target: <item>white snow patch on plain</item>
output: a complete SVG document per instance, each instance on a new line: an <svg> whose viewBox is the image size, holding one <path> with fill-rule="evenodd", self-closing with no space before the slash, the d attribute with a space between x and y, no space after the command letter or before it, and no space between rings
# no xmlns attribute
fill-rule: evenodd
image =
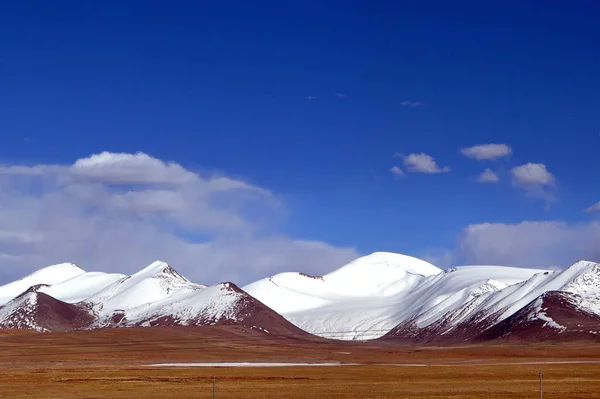
<svg viewBox="0 0 600 399"><path fill-rule="evenodd" d="M259 363L242 362L238 363L174 363L152 364L147 366L154 367L316 367L339 366L346 366L357 365L355 364L329 363Z"/></svg>

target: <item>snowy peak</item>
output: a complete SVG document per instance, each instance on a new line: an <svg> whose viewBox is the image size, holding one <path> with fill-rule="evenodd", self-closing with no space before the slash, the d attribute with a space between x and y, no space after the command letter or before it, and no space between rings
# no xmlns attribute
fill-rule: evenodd
<svg viewBox="0 0 600 399"><path fill-rule="evenodd" d="M377 252L360 258L322 277L328 283L330 291L338 295L353 297L368 297L377 296L390 297L409 290L424 279L442 273L442 270L422 260L405 255L382 252Z"/></svg>
<svg viewBox="0 0 600 399"><path fill-rule="evenodd" d="M28 277L53 274L59 276L71 276L83 273L86 271L76 264L72 262L66 262L45 267L35 272L26 277Z"/></svg>
<svg viewBox="0 0 600 399"><path fill-rule="evenodd" d="M224 282L217 284L217 288L218 287L224 291L232 292L234 293L246 295L248 294L235 284L231 282Z"/></svg>
<svg viewBox="0 0 600 399"><path fill-rule="evenodd" d="M563 288L563 290L577 294L584 295L596 295L600 294L600 264L586 261L579 261L563 272L569 274L576 274Z"/></svg>
<svg viewBox="0 0 600 399"><path fill-rule="evenodd" d="M31 287L41 284L45 284L50 285L59 283L70 279L86 272L74 263L63 263L46 267L20 279L0 287L0 305L4 304L27 290Z"/></svg>
<svg viewBox="0 0 600 399"><path fill-rule="evenodd" d="M61 301L69 303L76 303L85 301L89 298L117 281L121 280L127 276L115 273L89 272L85 272L65 281L56 284L50 285L45 284L37 288L37 291L45 293Z"/></svg>
<svg viewBox="0 0 600 399"><path fill-rule="evenodd" d="M442 272L442 270L431 264L420 259L405 255L385 252L376 252L369 255L361 257L331 273L327 276L345 275L356 276L363 274L368 275L374 273L380 274L383 273L391 274L396 273L408 273L425 277L438 274Z"/></svg>
<svg viewBox="0 0 600 399"><path fill-rule="evenodd" d="M443 271L430 263L405 255L385 253L375 253L356 260L320 278L307 278L295 273L282 273L267 279L261 280L244 287L247 292L275 310L299 327L317 335L346 339L376 339L395 329L394 336L424 339L441 334L448 334L464 325L469 329L469 320L475 320L478 325L490 327L480 321L521 299L524 307L531 299L525 298L531 290L551 276L550 271L499 266L459 266ZM512 295L524 283L537 275L542 276L539 282Z"/></svg>
<svg viewBox="0 0 600 399"><path fill-rule="evenodd" d="M205 285L192 283L164 262L157 261L133 275L124 277L105 288L86 300L86 302L92 303L100 314L104 316L117 310L129 309L163 300L190 292L205 289Z"/></svg>
<svg viewBox="0 0 600 399"><path fill-rule="evenodd" d="M171 278L185 282L189 282L189 280L181 275L174 269L166 263L161 261L156 261L151 264L145 268L130 276L134 279L141 279L153 277L158 277L163 276Z"/></svg>

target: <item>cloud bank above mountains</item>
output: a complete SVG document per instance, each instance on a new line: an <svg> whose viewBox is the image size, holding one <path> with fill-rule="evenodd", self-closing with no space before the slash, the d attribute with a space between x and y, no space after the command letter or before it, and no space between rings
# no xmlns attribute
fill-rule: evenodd
<svg viewBox="0 0 600 399"><path fill-rule="evenodd" d="M0 166L0 272L7 277L18 277L49 264L72 261L89 270L134 272L157 259L168 261L189 278L201 282L212 283L222 280L249 281L286 269L304 270L317 274L343 264L358 256L354 249L334 247L323 242L296 240L277 234L269 234L283 205L273 193L244 181L223 176L202 176L175 163L162 161L143 153L131 154L103 152L78 160L71 165Z"/></svg>
<svg viewBox="0 0 600 399"><path fill-rule="evenodd" d="M0 282L12 280L50 264L73 261L87 270L134 272L158 259L167 261L193 281L210 284L226 280L242 284L280 272L297 271L319 275L331 271L362 255L351 246L338 247L316 240L299 240L277 233L277 222L286 211L284 203L276 193L243 180L216 174L202 175L173 162L166 162L143 153L132 154L104 152L79 159L68 165L0 165ZM513 224L495 223L472 224L457 232L458 240L455 248L442 248L435 257L421 256L443 267L459 264L491 264L526 267L563 268L580 259L600 261L600 221L569 223L561 221L525 221ZM527 191L552 189L555 179L542 164L527 164L512 169L512 183ZM408 172L440 173L442 169L431 159L414 155L408 163ZM490 169L480 181L492 183L499 181ZM394 173L398 178L406 176L399 167ZM375 248L380 252L390 248ZM596 210L594 204L587 212Z"/></svg>
<svg viewBox="0 0 600 399"><path fill-rule="evenodd" d="M469 225L463 231L459 240L458 255L473 264L490 264L526 267L563 269L579 260L587 260L596 261L600 260L600 221L570 223L559 221L524 221L519 223L510 224L502 223L485 223Z"/></svg>

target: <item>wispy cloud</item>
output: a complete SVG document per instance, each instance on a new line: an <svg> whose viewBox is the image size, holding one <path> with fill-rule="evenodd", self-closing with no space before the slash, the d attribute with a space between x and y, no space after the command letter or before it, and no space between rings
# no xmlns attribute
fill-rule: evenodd
<svg viewBox="0 0 600 399"><path fill-rule="evenodd" d="M405 107L414 108L424 106L425 104L421 102L415 101L408 101L408 100L400 103L401 106Z"/></svg>
<svg viewBox="0 0 600 399"><path fill-rule="evenodd" d="M417 173L434 174L449 172L451 171L450 167L446 166L442 167L439 166L433 157L425 153L412 153L406 156L400 153L395 153L393 157L399 157L404 159L404 164L409 172Z"/></svg>
<svg viewBox="0 0 600 399"><path fill-rule="evenodd" d="M338 98L343 98L347 97L347 95L343 93L338 93L340 92L336 93L335 92L335 96Z"/></svg>
<svg viewBox="0 0 600 399"><path fill-rule="evenodd" d="M460 239L459 251L467 263L474 264L491 264L523 267L564 268L579 260L600 261L600 248L597 244L600 240L600 222L580 223L570 223L558 221L525 221L516 224L492 223L473 224L465 228Z"/></svg>
<svg viewBox="0 0 600 399"><path fill-rule="evenodd" d="M505 144L481 144L470 147L463 148L460 150L461 154L467 157L478 160L494 160L510 155L512 152L512 148Z"/></svg>
<svg viewBox="0 0 600 399"><path fill-rule="evenodd" d="M217 174L201 175L175 162L168 162L143 153L132 154L103 152L80 159L70 164L0 166L0 283L54 263L72 261L89 270L116 271L134 272L157 259L166 260L188 277L200 282L209 283L231 279L244 283L282 271L293 269L313 274L323 274L358 256L352 248L338 248L319 241L296 240L277 234L263 234L265 230L273 231L283 206L278 197L269 191L242 180Z"/></svg>
<svg viewBox="0 0 600 399"><path fill-rule="evenodd" d="M537 163L528 163L523 165L518 166L511 169L512 181L513 185L524 190L526 194L532 197L538 197L544 199L547 204L556 200L554 193L556 186L556 180L553 174L548 171L545 164Z"/></svg>
<svg viewBox="0 0 600 399"><path fill-rule="evenodd" d="M598 202L585 209L584 212L589 212L587 213L593 212L600 211L600 202Z"/></svg>
<svg viewBox="0 0 600 399"><path fill-rule="evenodd" d="M495 183L499 182L499 178L496 173L491 170L491 169L487 168L478 176L477 181L480 183Z"/></svg>
<svg viewBox="0 0 600 399"><path fill-rule="evenodd" d="M396 178L400 178L405 176L405 174L403 170L399 167L397 166L393 166L390 170L390 171L394 176Z"/></svg>
<svg viewBox="0 0 600 399"><path fill-rule="evenodd" d="M314 100L318 97L314 96L306 96L305 99L308 100Z"/></svg>

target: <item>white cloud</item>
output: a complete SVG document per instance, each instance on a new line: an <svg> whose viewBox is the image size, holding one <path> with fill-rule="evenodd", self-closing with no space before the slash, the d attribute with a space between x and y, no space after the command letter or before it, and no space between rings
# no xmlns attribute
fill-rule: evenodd
<svg viewBox="0 0 600 399"><path fill-rule="evenodd" d="M143 153L134 154L103 152L86 158L78 159L70 168L73 175L104 183L117 184L183 184L198 179L197 175L174 163L167 163Z"/></svg>
<svg viewBox="0 0 600 399"><path fill-rule="evenodd" d="M405 107L414 108L423 106L425 105L421 102L415 101L403 101L402 103L401 101L401 106Z"/></svg>
<svg viewBox="0 0 600 399"><path fill-rule="evenodd" d="M510 155L512 151L511 147L505 144L481 144L470 147L462 148L460 152L464 156L478 160L494 160Z"/></svg>
<svg viewBox="0 0 600 399"><path fill-rule="evenodd" d="M588 212L593 212L600 211L600 202L598 202L585 209L584 211L590 213Z"/></svg>
<svg viewBox="0 0 600 399"><path fill-rule="evenodd" d="M335 92L335 96L338 98L343 98L347 97L347 95L343 93L338 93L340 92L336 93Z"/></svg>
<svg viewBox="0 0 600 399"><path fill-rule="evenodd" d="M390 170L391 173L397 178L404 177L405 175L404 171L399 167L397 166L393 166Z"/></svg>
<svg viewBox="0 0 600 399"><path fill-rule="evenodd" d="M478 176L477 181L481 183L495 183L499 182L499 178L495 172L488 168L487 168Z"/></svg>
<svg viewBox="0 0 600 399"><path fill-rule="evenodd" d="M554 176L548 171L546 165L537 163L529 163L512 168L511 172L515 183L519 185L550 185L554 184L555 180Z"/></svg>
<svg viewBox="0 0 600 399"><path fill-rule="evenodd" d="M526 194L532 197L538 197L544 199L547 204L556 200L554 193L556 179L547 169L546 165L538 163L529 163L518 166L511 169L512 179L513 185L519 187L524 190Z"/></svg>
<svg viewBox="0 0 600 399"><path fill-rule="evenodd" d="M555 268L564 268L579 260L600 261L600 222L582 223L569 223L557 221L525 221L517 224L492 223L474 224L465 228L460 239L460 245L459 250L461 257L471 264L488 264L524 267Z"/></svg>
<svg viewBox="0 0 600 399"><path fill-rule="evenodd" d="M412 153L406 156L400 153L397 153L393 156L404 158L404 164L409 172L419 173L434 174L449 172L451 169L447 166L442 167L438 166L434 158L427 154L423 153Z"/></svg>
<svg viewBox="0 0 600 399"><path fill-rule="evenodd" d="M236 283L242 284L276 272L294 270L315 274L327 272L358 256L352 248L337 248L322 242L289 239L277 233L265 234L266 229L272 232L282 205L280 200L269 191L240 180L221 176L202 176L174 163L165 162L144 154L125 154L103 153L78 160L72 165L0 166L0 281L16 278L53 263L72 261L89 270L135 272L158 258L167 261L183 274L199 282L210 283L235 277Z"/></svg>
<svg viewBox="0 0 600 399"><path fill-rule="evenodd" d="M314 96L306 96L305 99L308 100L314 100L318 97Z"/></svg>

